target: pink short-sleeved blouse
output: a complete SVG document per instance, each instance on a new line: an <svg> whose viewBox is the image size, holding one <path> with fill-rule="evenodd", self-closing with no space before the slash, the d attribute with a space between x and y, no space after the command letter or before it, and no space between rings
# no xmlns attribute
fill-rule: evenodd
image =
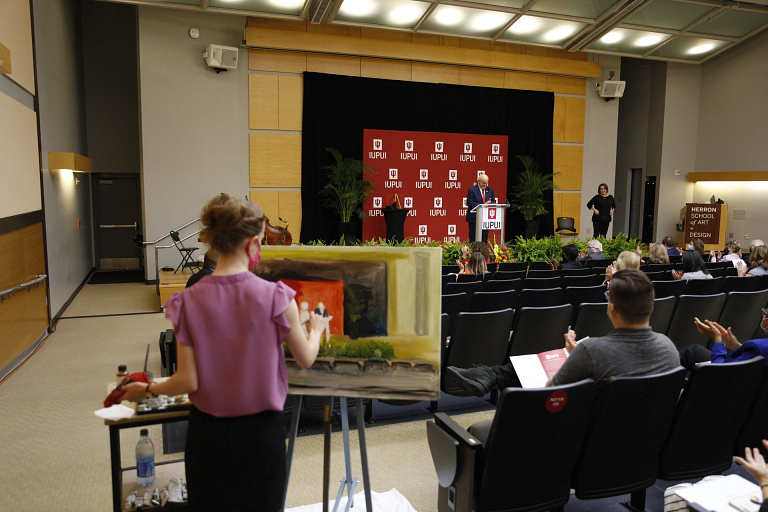
<svg viewBox="0 0 768 512"><path fill-rule="evenodd" d="M220 417L242 416L269 410L283 410L288 387L286 366L282 344L291 328L284 314L295 295L295 291L280 282L274 283L261 279L249 271L235 275L219 276L214 274L204 277L194 286L173 295L165 305L167 318L172 321L178 342L194 348L198 375L198 390L190 395L191 402L203 412Z"/></svg>

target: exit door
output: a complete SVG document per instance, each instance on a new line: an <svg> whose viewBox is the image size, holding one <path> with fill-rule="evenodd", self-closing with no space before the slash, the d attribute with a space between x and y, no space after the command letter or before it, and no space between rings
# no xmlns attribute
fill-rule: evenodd
<svg viewBox="0 0 768 512"><path fill-rule="evenodd" d="M135 237L141 232L140 217L140 194L138 174L94 174L94 214L96 259L98 263L97 270L136 270L141 269L140 253L134 243Z"/></svg>

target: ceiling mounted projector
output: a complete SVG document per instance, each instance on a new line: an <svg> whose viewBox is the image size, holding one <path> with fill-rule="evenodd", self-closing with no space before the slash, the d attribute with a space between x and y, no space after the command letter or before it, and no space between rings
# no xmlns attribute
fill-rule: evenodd
<svg viewBox="0 0 768 512"><path fill-rule="evenodd" d="M614 80L603 80L596 83L596 89L599 96L606 99L606 101L610 101L611 99L620 98L623 96L626 84L626 81Z"/></svg>
<svg viewBox="0 0 768 512"><path fill-rule="evenodd" d="M237 67L239 50L235 47L230 47L213 44L209 44L203 54L203 56L207 65L215 69L217 73L231 69L236 69Z"/></svg>

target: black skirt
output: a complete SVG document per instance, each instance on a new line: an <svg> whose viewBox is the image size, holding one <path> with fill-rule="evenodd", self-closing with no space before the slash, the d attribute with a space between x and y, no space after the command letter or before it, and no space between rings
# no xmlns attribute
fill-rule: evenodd
<svg viewBox="0 0 768 512"><path fill-rule="evenodd" d="M193 408L190 413L186 444L185 463L190 511L215 510L272 512L282 510L286 479L285 414L281 411L265 411L252 415L236 417L216 417Z"/></svg>

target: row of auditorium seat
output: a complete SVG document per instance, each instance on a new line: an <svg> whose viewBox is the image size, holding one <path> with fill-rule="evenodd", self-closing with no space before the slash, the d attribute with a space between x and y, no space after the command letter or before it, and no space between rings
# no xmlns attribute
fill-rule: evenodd
<svg viewBox="0 0 768 512"><path fill-rule="evenodd" d="M550 388L502 390L489 433L478 437L462 428L444 413L436 413L433 421L427 421L427 436L438 479L438 512L468 512L475 510L562 511L573 488L578 499L587 500L629 495L631 509L644 511L646 490L659 478L667 480L687 480L723 472L731 467L733 455L744 454L744 447L760 447L768 421L768 373L763 356L745 362L696 366L685 382L685 370L680 368L661 374L638 377L613 377L598 386L591 380Z"/></svg>

